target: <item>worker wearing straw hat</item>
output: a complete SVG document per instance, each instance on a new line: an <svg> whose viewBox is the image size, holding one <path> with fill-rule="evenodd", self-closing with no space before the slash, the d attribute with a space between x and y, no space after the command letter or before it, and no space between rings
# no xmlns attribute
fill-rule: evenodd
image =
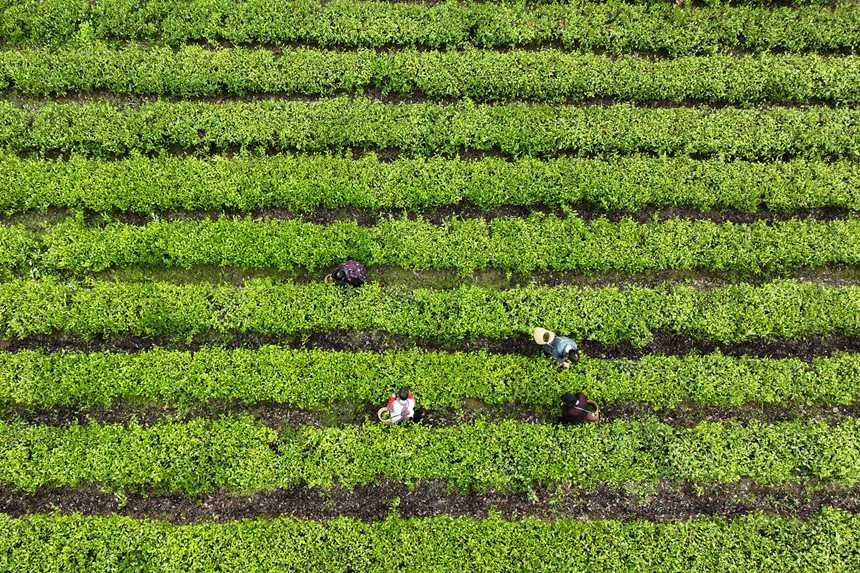
<svg viewBox="0 0 860 573"><path fill-rule="evenodd" d="M558 336L554 333L543 328L538 327L534 329L533 333L534 339L538 344L542 346L544 353L555 359L559 366L566 369L570 367L572 361L574 363L579 360L579 352L577 343L568 337Z"/></svg>

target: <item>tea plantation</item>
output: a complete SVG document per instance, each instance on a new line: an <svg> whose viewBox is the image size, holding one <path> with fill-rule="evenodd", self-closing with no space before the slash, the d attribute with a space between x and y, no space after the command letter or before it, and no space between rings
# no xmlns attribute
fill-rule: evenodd
<svg viewBox="0 0 860 573"><path fill-rule="evenodd" d="M860 572L860 3L846 0L0 0L0 537L0 572L636 571L688 572ZM536 326L576 340L581 354L568 369L555 363L532 338ZM599 421L567 425L559 421L562 394L580 392L599 407ZM377 412L402 387L413 392L422 419L382 424ZM329 274L348 259L364 264L369 279L359 287L337 284Z"/></svg>

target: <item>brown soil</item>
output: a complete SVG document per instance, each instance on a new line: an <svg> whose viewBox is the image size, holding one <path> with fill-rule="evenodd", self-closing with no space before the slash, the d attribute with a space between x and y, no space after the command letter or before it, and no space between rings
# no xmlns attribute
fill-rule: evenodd
<svg viewBox="0 0 860 573"><path fill-rule="evenodd" d="M637 286L651 288L668 285L686 285L705 290L740 282L756 285L771 281L776 278L840 287L860 284L860 267L826 266L812 269L802 268L792 272L766 275L747 276L741 273L667 270L642 273L611 271L593 275L569 271L537 271L530 273L510 273L492 269L475 271L464 275L456 271L433 269L416 271L389 266L371 267L370 272L375 284L397 286L410 289L427 288L442 290L468 286L477 286L502 290L528 286L543 286L624 287ZM159 268L134 265L87 275L104 280L136 283L156 281L177 284L206 284L244 286L248 281L264 278L277 283L298 283L303 284L319 282L328 269L315 271L280 271L269 269L248 269L232 266L196 266L187 269Z"/></svg>
<svg viewBox="0 0 860 573"><path fill-rule="evenodd" d="M219 38L210 40L204 39L186 39L183 44L197 45L212 50L234 47L254 48L270 50L277 56L289 49L305 48L322 49L337 51L354 51L358 49L371 49L381 53L407 50L424 51L459 51L473 48L491 50L499 52L522 51L540 51L550 49L561 51L598 54L614 58L634 56L651 59L666 59L674 56L665 48L647 50L627 48L621 54L599 47L586 46L574 41L567 45L559 40L547 40L509 45L483 46L475 42L475 26L464 42L453 45L431 45L424 43L388 43L373 45L354 46L335 45L325 42L319 42L309 38L299 41L276 43L244 42L238 43ZM776 47L769 49L767 53L780 54L852 55L858 53L857 46L844 46L837 48L826 48L815 50L790 51L783 48ZM718 54L741 55L756 54L761 52L745 47L717 46L714 52ZM704 49L688 55L711 55L710 51ZM150 42L155 45L161 44L160 38ZM443 0L429 0L430 4ZM741 5L743 0L736 0ZM778 0L788 2L792 0Z"/></svg>
<svg viewBox="0 0 860 573"><path fill-rule="evenodd" d="M195 351L207 346L216 346L228 348L258 348L265 345L273 345L288 348L308 348L344 351L382 352L386 350L416 348L432 351L459 352L487 351L492 353L537 356L541 350L526 336L502 340L479 338L469 341L446 341L400 336L378 331L333 331L291 336L267 336L244 333L214 333L196 336L190 343L165 337L147 338L129 335L108 339L96 337L84 339L74 335L59 333L22 339L0 340L0 350L12 352L27 349L39 349L50 352L73 351L96 352L102 351L133 352L155 347ZM806 360L839 352L860 352L860 338L838 335L811 337L800 339L759 339L742 343L728 344L696 340L689 337L657 332L651 343L642 347L635 347L629 343L611 345L588 340L580 341L581 352L590 357L636 359L648 354L674 355L703 354L717 351L729 356L747 356L773 358L798 358Z"/></svg>
<svg viewBox="0 0 860 573"><path fill-rule="evenodd" d="M348 517L369 521L382 519L392 513L405 517L457 516L486 517L491 510L511 519L532 516L550 519L560 518L671 521L703 516L733 517L755 512L791 517L804 518L828 506L854 513L860 512L860 486L846 487L820 485L764 487L745 480L734 484L704 485L699 493L691 484L673 485L665 482L639 489L603 486L588 490L578 490L562 486L538 487L529 494L489 492L483 495L453 491L443 482L421 481L412 489L403 484L387 481L350 490L337 487L330 490L308 489L277 490L246 496L234 496L223 492L196 498L150 494L129 494L121 504L115 495L103 492L94 486L71 489L42 489L32 494L8 488L0 490L0 512L15 517L29 514L54 512L93 515L119 514L139 518L159 519L181 524L207 521L224 522L242 519L288 516L309 519Z"/></svg>
<svg viewBox="0 0 860 573"><path fill-rule="evenodd" d="M0 420L59 426L75 423L83 425L94 422L116 424L124 424L135 421L143 426L165 421L180 422L202 417L214 419L226 416L249 415L278 431L288 428L357 425L375 421L379 404L334 403L323 410L302 410L274 402L245 403L238 401L213 401L180 407L172 404L133 404L117 401L109 407L56 406L48 408L38 408L17 404L0 407ZM688 403L669 410L659 410L646 403L629 401L601 405L601 419L605 422L646 418L655 418L663 423L679 427L691 427L704 421L736 421L742 423L757 421L773 423L797 419L809 419L835 424L846 419L860 417L860 402L850 405L748 404L736 407L726 407ZM457 409L437 409L424 411L421 424L432 427L448 427L480 420L492 422L515 420L522 422L552 424L558 421L558 414L554 409L530 407L518 404L493 405L469 398Z"/></svg>
<svg viewBox="0 0 860 573"><path fill-rule="evenodd" d="M192 156L199 157L218 156L228 158L250 151L259 156L275 156L287 153L296 154L309 152L308 149L254 145L242 146L234 144L219 145L213 143L186 146L174 145L167 146L157 151L134 151L144 157L158 157L166 154L176 157ZM432 155L436 157L455 158L470 161L493 157L511 161L522 156L544 159L563 157L609 159L620 154L609 151L603 152L574 148L515 155L497 148L485 149L461 149L452 151L436 150ZM335 155L350 154L355 160L373 152L382 163L404 158L428 156L424 152L388 148L353 146L345 144L311 149L314 153ZM72 154L67 150L54 148L47 149L27 148L9 151L21 158L44 158L68 161ZM645 157L684 156L696 160L702 160L714 157L714 153L686 153L679 151L665 154L652 150L644 149L634 152L625 152L619 155ZM806 153L789 152L773 156L762 157L739 155L732 155L727 158L742 159L752 163L795 160L808 157ZM119 160L129 157L131 151L125 150L118 152L101 150L90 155L109 160ZM815 159L827 163L844 160L846 155L840 153L817 154Z"/></svg>
<svg viewBox="0 0 860 573"><path fill-rule="evenodd" d="M499 218L526 218L538 213L563 218L575 217L589 221L599 219L605 219L614 222L631 219L640 223L661 222L674 219L693 220L704 220L720 223L729 222L747 224L759 221L771 222L804 219L823 221L860 218L860 213L833 207L802 209L786 212L767 211L764 207L756 212L748 212L732 209L702 211L692 208L678 207L631 212L622 210L604 211L595 205L585 204L571 205L568 210L544 205L507 205L486 209L467 202L418 210L368 210L351 207L339 208L323 208L307 213L274 208L262 210L242 211L231 209L215 211L171 211L160 213L157 219L170 221L191 220L216 220L221 218L290 220L297 219L316 224L328 224L340 221L355 222L362 226L372 226L391 218L422 219L439 226L450 219L482 219L488 221ZM152 215L122 212L112 212L109 219L135 225L145 225L153 220ZM102 213L88 213L89 222L102 225L107 222Z"/></svg>
<svg viewBox="0 0 860 573"><path fill-rule="evenodd" d="M108 102L119 107L134 107L159 101L191 101L216 104L240 102L276 101L281 102L313 102L336 97L369 99L387 104L409 104L432 103L447 105L455 104L462 101L459 97L430 95L419 89L408 92L383 91L380 87L370 85L354 89L337 89L305 93L268 91L240 95L220 92L209 95L177 95L169 93L144 92L132 94L119 94L104 90L82 90L67 94L57 94L33 96L19 92L12 86L0 92L5 99L23 105L41 105L47 101L63 103L79 103ZM669 99L638 99L610 95L596 96L566 97L562 94L556 97L550 96L483 97L467 96L477 103L496 104L521 103L556 105L571 107L608 107L622 104L642 108L662 109L690 107L705 107L713 109L753 105L778 108L835 107L846 103L822 98L809 98L802 100L759 99L750 101L728 101L719 99L695 98ZM666 55L645 54L646 59L664 59ZM606 55L612 59L635 55L626 52L624 56ZM382 52L397 52L404 48L378 50ZM524 51L540 51L547 47L535 47ZM494 51L505 52L510 50L503 48Z"/></svg>

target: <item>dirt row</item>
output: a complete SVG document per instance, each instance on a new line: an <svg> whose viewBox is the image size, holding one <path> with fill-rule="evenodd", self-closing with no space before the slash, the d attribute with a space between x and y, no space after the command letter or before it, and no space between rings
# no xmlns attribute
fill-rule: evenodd
<svg viewBox="0 0 860 573"><path fill-rule="evenodd" d="M91 423L126 424L133 421L142 425L150 425L160 422L184 422L197 418L216 419L227 416L248 415L279 431L307 426L324 427L358 425L376 422L376 413L381 404L361 404L336 402L319 409L296 409L284 404L272 402L243 403L237 400L221 400L182 406L165 403L158 403L141 406L118 401L110 406L86 407L62 406L39 408L12 404L0 408L0 420L53 426L84 425ZM685 403L675 408L661 410L642 402L628 401L601 405L601 421L606 422L652 418L674 427L691 427L707 421L764 422L773 423L799 419L806 419L835 424L849 418L860 417L860 403L848 405L754 404L730 407ZM459 409L450 408L422 410L421 424L430 427L448 427L480 420L491 422L514 420L525 423L552 424L559 422L557 409L531 407L518 404L495 405L467 398Z"/></svg>
<svg viewBox="0 0 860 573"><path fill-rule="evenodd" d="M860 268L829 266L770 275L766 273L752 275L731 272L683 271L669 270L641 273L630 273L615 271L592 275L568 271L539 271L531 273L512 273L491 269L475 271L464 276L450 270L426 270L414 271L396 267L383 266L369 268L373 284L412 289L424 288L442 290L471 286L504 290L532 286L572 286L597 288L610 287L625 288L633 286L652 288L668 285L682 285L707 290L743 282L754 286L779 279L839 287L860 285ZM280 271L269 269L248 269L232 266L201 265L188 269L174 269L134 266L112 269L90 275L102 280L125 282L146 282L157 281L175 284L205 284L243 286L252 280L266 279L275 283L290 283L307 284L320 282L325 274L334 268L312 272L304 271Z"/></svg>
<svg viewBox="0 0 860 573"><path fill-rule="evenodd" d="M390 350L415 349L446 352L470 352L485 351L490 353L538 356L542 350L527 336L504 339L479 338L468 341L445 341L396 335L379 331L351 331L334 330L286 336L266 336L240 332L228 333L213 333L194 337L191 342L163 337L122 336L108 339L99 337L86 339L72 334L56 333L52 335L0 340L0 351L42 350L48 352L137 352L157 348L186 351L196 351L209 346L252 349L270 345L284 348L379 353ZM654 334L652 342L642 347L637 347L628 342L611 345L590 340L578 340L582 354L593 358L616 359L638 359L649 354L681 356L693 353L702 354L719 352L727 356L744 356L768 358L795 358L810 361L814 358L840 352L860 352L860 338L841 335L820 336L797 339L768 338L730 344L699 340L684 336L658 332Z"/></svg>
<svg viewBox="0 0 860 573"><path fill-rule="evenodd" d="M246 148L237 144L217 145L213 143L186 146L172 145L157 150L133 152L140 156L154 158L167 156L178 157L216 157L229 158L246 155L250 148L258 156L279 156L285 154L309 153L307 149L301 149L297 147L253 146ZM390 147L354 146L350 145L332 145L313 150L315 154L347 155L356 160L373 153L380 162L392 162L398 159L420 157L421 153ZM433 156L438 157L475 161L491 157L513 162L517 157L499 148L487 149L460 148L456 150L435 152ZM568 149L533 153L529 157L543 159L570 157L581 159L610 159L616 156L612 153ZM20 158L43 159L67 161L75 154L67 150L55 149L29 149L10 152ZM104 160L117 160L129 158L132 153L128 151L112 152L101 150L97 155ZM835 152L816 156L816 160L827 163L845 160L844 154ZM696 160L713 159L717 154L698 153L676 153L669 156L681 156ZM658 158L665 155L652 150L642 150L621 155ZM788 152L777 157L780 162L807 158L806 153ZM750 163L766 163L775 160L770 158L739 157Z"/></svg>
<svg viewBox="0 0 860 573"><path fill-rule="evenodd" d="M107 102L119 107L140 105L162 101L184 102L189 101L219 104L237 102L275 101L282 102L314 102L339 97L367 99L389 104L413 104L432 103L444 105L456 105L468 96L458 97L430 95L420 89L404 92L385 91L375 86L366 86L353 89L337 88L322 94L275 91L264 91L248 94L181 95L148 93L120 94L102 89L76 91L51 97L22 93L13 87L0 91L2 98L24 105L40 106L46 102L81 103ZM707 107L713 109L754 105L761 107L799 109L812 106L821 107L851 106L857 104L837 102L831 99L812 97L800 101L773 99L756 100L751 102L726 101L714 99L688 97L680 99L639 99L608 96L557 97L523 96L488 98L472 97L475 102L490 105L502 105L516 103L573 107L606 107L620 105L653 109L662 108ZM655 61L671 58L668 54L649 52L627 52L621 55L603 53L589 48L588 52L606 56L613 60L633 57ZM501 52L532 52L553 49L563 52L570 51L559 44L515 47L498 47L484 51ZM392 53L414 49L421 52L458 51L447 48L438 48L392 45L372 49L378 53ZM321 49L306 43L283 48L258 46L253 48L269 49L277 59L286 49ZM823 53L832 56L855 55L850 49ZM734 56L754 55L751 51L735 51ZM353 47L336 51L351 52Z"/></svg>
<svg viewBox="0 0 860 573"><path fill-rule="evenodd" d="M790 486L768 487L745 481L732 484L712 484L697 488L690 484L674 485L665 482L652 486L617 488L605 486L587 490L576 490L563 487L540 487L530 493L462 493L450 490L444 482L421 481L412 489L401 483L384 481L379 484L349 490L337 487L330 490L304 489L279 490L242 496L220 493L204 496L199 499L143 493L127 494L122 500L93 486L76 489L42 489L33 494L6 488L0 490L0 512L13 516L52 512L100 515L118 514L138 518L158 519L180 524L285 516L319 520L348 517L369 521L380 520L393 513L406 517L420 518L445 515L484 518L492 511L510 519L532 516L548 519L571 518L587 520L604 519L674 521L700 517L734 517L756 512L803 519L825 507L833 507L855 513L860 512L860 486Z"/></svg>
<svg viewBox="0 0 860 573"><path fill-rule="evenodd" d="M353 52L359 50L371 50L377 53L390 53L406 51L429 52L460 52L470 50L478 50L504 53L517 52L539 52L551 50L567 53L583 53L604 56L613 60L634 57L655 61L687 56L708 57L708 52L672 54L667 48L642 49L628 46L621 52L604 47L587 44L573 40L566 42L556 39L543 39L509 44L485 45L478 41L473 32L460 43L436 45L423 42L400 43L391 41L374 45L331 44L307 37L300 40L282 41L277 43L262 41L234 42L224 38L185 38L180 44L198 46L207 50L215 51L232 48L268 50L277 58L286 51L308 49L341 52ZM788 55L848 56L860 54L860 47L843 45L838 47L820 47L816 49L805 49L800 52L775 45L766 52L775 55ZM759 49L737 46L718 46L715 55L738 56L754 56L763 53ZM439 4L446 0L387 0L394 3ZM791 0L771 0L770 6L797 7L798 3ZM164 46L163 38L155 37L145 42L153 46ZM730 0L724 4L748 7L751 3L741 0ZM822 3L822 10L836 7L840 0L832 0L828 3ZM693 6L704 6L710 4L704 0L692 0ZM0 46L7 48L18 47L8 42ZM547 3L539 0L531 3L537 5ZM322 5L332 0L321 0ZM480 0L492 3L497 0ZM809 101L818 101L817 97Z"/></svg>
<svg viewBox="0 0 860 573"><path fill-rule="evenodd" d="M361 226L372 226L391 218L405 217L411 220L421 219L440 226L450 218L491 220L499 218L526 218L538 212L560 218L577 217L585 220L606 219L612 222L631 219L640 223L661 222L673 219L704 220L720 223L728 222L746 224L758 221L774 222L801 219L809 219L821 221L860 218L860 213L833 207L800 209L787 212L768 211L763 207L760 211L752 212L729 209L703 211L687 207L678 207L644 210L634 212L619 210L607 211L590 204L576 204L564 209L541 205L507 205L486 209L468 202L419 210L395 209L374 210L355 208L322 208L307 213L278 209L243 211L238 210L198 211L171 211L159 213L158 220L165 221L196 220L216 220L223 217L285 220L298 219L315 224L328 224L340 221L354 222ZM154 219L150 215L122 212L113 212L111 218L133 225L145 225ZM105 224L102 213L87 213L88 219L98 224Z"/></svg>

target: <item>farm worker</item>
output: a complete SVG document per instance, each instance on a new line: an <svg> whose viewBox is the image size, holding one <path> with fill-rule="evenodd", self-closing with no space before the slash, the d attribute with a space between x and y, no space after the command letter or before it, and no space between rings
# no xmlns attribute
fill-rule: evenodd
<svg viewBox="0 0 860 573"><path fill-rule="evenodd" d="M534 339L538 344L542 346L544 353L555 359L559 366L566 369L570 367L571 362L576 363L579 359L579 352L577 343L568 337L558 336L554 333L539 327L534 329L533 333Z"/></svg>
<svg viewBox="0 0 860 573"><path fill-rule="evenodd" d="M575 393L577 394L567 393L563 394L561 398L561 423L566 425L592 421L596 421L599 417L599 410L597 406L594 402L588 400L582 392Z"/></svg>
<svg viewBox="0 0 860 573"><path fill-rule="evenodd" d="M353 260L349 260L339 265L331 274L325 277L326 282L334 281L340 286L344 286L361 287L367 280L367 271L363 265Z"/></svg>
<svg viewBox="0 0 860 573"><path fill-rule="evenodd" d="M398 423L404 420L412 420L415 416L415 411L416 401L414 395L406 388L401 388L397 394L392 394L386 406L390 413L390 423Z"/></svg>

